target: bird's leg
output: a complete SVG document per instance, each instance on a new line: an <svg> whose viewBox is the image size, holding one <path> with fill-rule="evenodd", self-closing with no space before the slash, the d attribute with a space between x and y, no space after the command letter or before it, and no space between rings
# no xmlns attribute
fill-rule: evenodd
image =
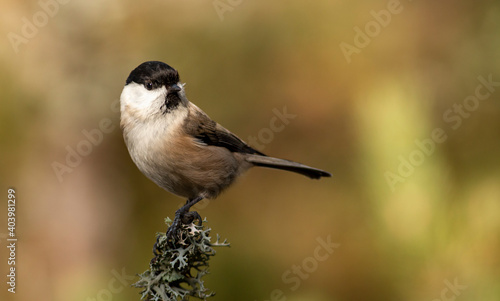
<svg viewBox="0 0 500 301"><path fill-rule="evenodd" d="M188 199L185 205L176 211L174 220L171 225L168 229L166 235L168 240L174 237L178 231L182 223L187 224L191 222L195 219L199 219L199 224L201 224L201 216L196 212L189 212L189 209L194 205L203 199L202 195L192 199Z"/></svg>

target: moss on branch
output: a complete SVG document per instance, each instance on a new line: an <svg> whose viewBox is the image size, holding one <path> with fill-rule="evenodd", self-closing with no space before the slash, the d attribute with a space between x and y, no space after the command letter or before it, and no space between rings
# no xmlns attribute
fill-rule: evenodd
<svg viewBox="0 0 500 301"><path fill-rule="evenodd" d="M140 279L133 286L143 289L141 299L160 301L172 300L181 301L187 300L190 296L205 300L214 295L214 292L210 292L204 285L202 277L208 274L209 259L217 253L213 247L230 246L226 239L222 243L218 234L216 241L212 243L210 235L211 228L205 229L203 224L207 221L205 220L199 225L192 223L182 225L180 230L173 240L168 240L165 233L157 233L156 256L150 261L150 269L139 275ZM166 223L170 226L171 220L167 218Z"/></svg>

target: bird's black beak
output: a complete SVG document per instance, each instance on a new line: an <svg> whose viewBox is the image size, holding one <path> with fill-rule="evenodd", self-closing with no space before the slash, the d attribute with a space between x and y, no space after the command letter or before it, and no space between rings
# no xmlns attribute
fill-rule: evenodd
<svg viewBox="0 0 500 301"><path fill-rule="evenodd" d="M171 85L167 88L167 94L176 94L176 93L181 91L181 87L179 85L175 84Z"/></svg>

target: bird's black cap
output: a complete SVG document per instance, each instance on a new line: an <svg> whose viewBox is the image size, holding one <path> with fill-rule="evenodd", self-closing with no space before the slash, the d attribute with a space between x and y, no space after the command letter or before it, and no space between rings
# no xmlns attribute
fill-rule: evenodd
<svg viewBox="0 0 500 301"><path fill-rule="evenodd" d="M169 65L159 61L148 61L141 64L132 71L128 77L126 81L126 86L132 82L144 85L150 83L152 84L152 88L161 87L162 85L169 86L173 85L179 82L179 75L177 71Z"/></svg>

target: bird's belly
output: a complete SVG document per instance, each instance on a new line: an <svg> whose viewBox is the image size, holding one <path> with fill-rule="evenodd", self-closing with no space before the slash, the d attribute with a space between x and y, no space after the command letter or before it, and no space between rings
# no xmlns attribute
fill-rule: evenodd
<svg viewBox="0 0 500 301"><path fill-rule="evenodd" d="M162 152L163 148L155 149L152 145L149 153L154 158L143 158L131 155L139 169L149 178L159 186L172 193L187 198L194 198L201 195L205 198L214 198L223 190L231 184L240 172L240 165L238 161L231 152L224 148L209 146L200 146L192 144L184 144L184 147L169 147L170 153Z"/></svg>

